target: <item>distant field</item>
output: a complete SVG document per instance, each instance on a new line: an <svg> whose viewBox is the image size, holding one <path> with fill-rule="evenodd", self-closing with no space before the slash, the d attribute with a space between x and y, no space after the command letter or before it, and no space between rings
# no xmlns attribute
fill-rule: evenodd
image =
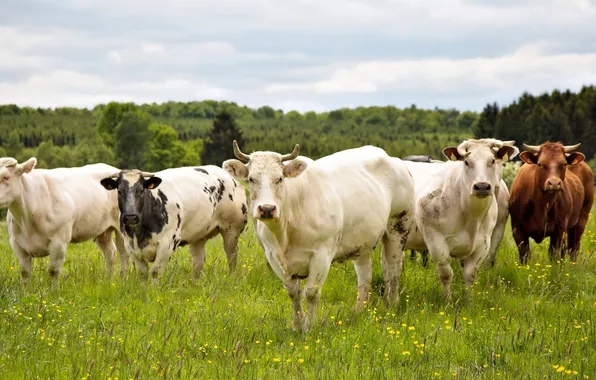
<svg viewBox="0 0 596 380"><path fill-rule="evenodd" d="M105 278L101 254L92 243L70 245L59 291L50 291L46 259L34 261L33 281L30 294L21 293L18 264L9 246L5 223L0 224L0 379L128 379L187 378L334 379L340 378L409 379L436 378L503 378L522 379L553 378L596 379L596 222L591 218L577 265L548 263L545 243L535 251L528 267L517 266L517 251L509 230L503 240L495 267L480 274L474 288L475 300L467 302L459 263L454 262L454 307L446 308L440 283L433 264L426 269L406 259L400 306L389 311L383 304L378 287L382 282L378 250L374 258L374 288L369 307L359 315L353 313L357 289L352 263L334 264L323 290L314 330L304 336L291 330L291 303L277 277L270 271L251 227L241 238L238 270L229 277L220 238L207 245L207 260L201 280L194 285L190 280L190 257L187 247L176 251L158 288L139 282L132 271L127 280Z"/></svg>

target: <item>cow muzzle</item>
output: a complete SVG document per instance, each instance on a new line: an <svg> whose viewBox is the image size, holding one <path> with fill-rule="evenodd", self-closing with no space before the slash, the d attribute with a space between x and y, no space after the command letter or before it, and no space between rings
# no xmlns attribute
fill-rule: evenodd
<svg viewBox="0 0 596 380"><path fill-rule="evenodd" d="M123 216L123 220L124 224L129 225L135 225L139 223L139 215L135 214L126 214L124 215Z"/></svg>
<svg viewBox="0 0 596 380"><path fill-rule="evenodd" d="M545 191L548 192L555 193L563 190L563 183L561 179L557 178L550 178L546 181L545 186Z"/></svg>
<svg viewBox="0 0 596 380"><path fill-rule="evenodd" d="M486 182L477 182L473 184L472 189L472 195L477 197L480 198L485 198L491 195L492 195L492 187L490 183Z"/></svg>
<svg viewBox="0 0 596 380"><path fill-rule="evenodd" d="M261 204L256 207L255 219L264 220L269 220L278 218L279 214L278 215L278 210L276 205L268 204Z"/></svg>

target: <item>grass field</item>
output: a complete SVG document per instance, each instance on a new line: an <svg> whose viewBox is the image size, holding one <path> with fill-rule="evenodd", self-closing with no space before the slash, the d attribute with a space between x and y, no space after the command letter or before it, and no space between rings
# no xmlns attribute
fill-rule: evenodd
<svg viewBox="0 0 596 380"><path fill-rule="evenodd" d="M509 230L503 240L495 267L479 274L473 302L466 299L460 265L454 261L453 306L446 309L434 264L427 269L406 259L401 284L402 297L399 307L389 310L383 304L379 288L382 281L378 251L374 258L374 288L368 308L360 314L353 313L357 289L352 263L334 264L323 290L314 330L304 335L291 331L292 305L280 282L268 268L251 226L241 238L238 271L229 277L220 237L207 244L207 261L200 282L190 282L190 256L187 248L178 249L158 287L139 282L132 271L128 279L105 279L102 256L92 243L70 245L59 291L50 289L46 259L35 260L31 290L26 294L21 291L18 264L9 246L5 223L0 225L0 377L7 379L151 379L155 378L262 379L335 379L339 378L410 379L439 378L512 378L516 379L561 378L596 379L596 230L596 222L591 219L577 264L548 262L545 243L536 249L528 267L517 266L517 252Z"/></svg>

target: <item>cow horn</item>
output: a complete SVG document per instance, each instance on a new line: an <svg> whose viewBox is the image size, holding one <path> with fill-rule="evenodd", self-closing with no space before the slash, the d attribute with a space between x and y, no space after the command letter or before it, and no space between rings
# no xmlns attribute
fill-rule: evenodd
<svg viewBox="0 0 596 380"><path fill-rule="evenodd" d="M504 146L514 146L515 142L515 140L509 140L507 141L503 141L502 144Z"/></svg>
<svg viewBox="0 0 596 380"><path fill-rule="evenodd" d="M233 148L235 156L240 160L245 161L250 161L250 155L245 154L242 152L241 151L236 140L234 140L233 143Z"/></svg>
<svg viewBox="0 0 596 380"><path fill-rule="evenodd" d="M528 145L524 143L522 144L525 150L535 153L539 152L540 148L540 146L538 146Z"/></svg>
<svg viewBox="0 0 596 380"><path fill-rule="evenodd" d="M464 141L464 142L460 144L457 148L457 152L463 157L466 157L471 153L467 151L468 143L468 141Z"/></svg>
<svg viewBox="0 0 596 380"><path fill-rule="evenodd" d="M153 173L145 172L141 172L143 178L149 178L154 176L154 174Z"/></svg>
<svg viewBox="0 0 596 380"><path fill-rule="evenodd" d="M564 152L566 153L570 153L578 149L581 144L582 143L578 143L578 144L570 146L564 146Z"/></svg>
<svg viewBox="0 0 596 380"><path fill-rule="evenodd" d="M282 155L281 159L282 163L284 161L291 160L295 159L298 155L300 150L300 148L299 144L296 144L293 150L290 154Z"/></svg>

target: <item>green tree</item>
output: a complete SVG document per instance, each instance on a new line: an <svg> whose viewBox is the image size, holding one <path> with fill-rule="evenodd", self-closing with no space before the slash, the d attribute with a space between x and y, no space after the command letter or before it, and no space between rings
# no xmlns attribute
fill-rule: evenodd
<svg viewBox="0 0 596 380"><path fill-rule="evenodd" d="M133 103L124 103L110 102L105 107L97 124L97 132L104 142L110 146L114 146L115 142L115 135L116 129L126 113L133 111L137 111L138 107Z"/></svg>
<svg viewBox="0 0 596 380"><path fill-rule="evenodd" d="M139 111L127 111L122 116L122 118L114 130L115 148L115 155L119 168L124 169L142 168L145 163L147 152L147 144L151 136L151 132L149 128L151 121L150 116Z"/></svg>
<svg viewBox="0 0 596 380"><path fill-rule="evenodd" d="M154 123L150 125L151 137L148 146L145 168L150 171L156 171L179 166L186 153L185 147L182 142L178 140L176 131L167 125Z"/></svg>
<svg viewBox="0 0 596 380"><path fill-rule="evenodd" d="M12 130L9 135L7 141L5 145L6 150L6 154L10 157L16 158L19 153L23 150L24 146L20 139L20 137L17 130Z"/></svg>
<svg viewBox="0 0 596 380"><path fill-rule="evenodd" d="M233 117L230 113L224 110L217 114L213 123L213 128L205 140L204 148L202 153L201 160L202 164L211 164L219 166L226 160L234 157L232 144L233 140L237 140L239 145L243 148L244 142L242 134Z"/></svg>

